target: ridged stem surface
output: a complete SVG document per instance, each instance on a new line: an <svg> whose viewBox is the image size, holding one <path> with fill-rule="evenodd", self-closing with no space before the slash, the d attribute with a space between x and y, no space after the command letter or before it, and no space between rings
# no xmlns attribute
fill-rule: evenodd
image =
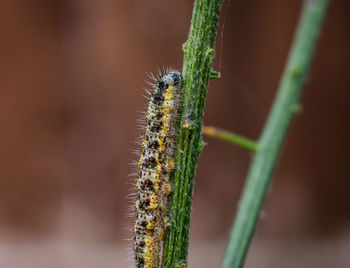
<svg viewBox="0 0 350 268"><path fill-rule="evenodd" d="M184 81L181 99L180 119L178 121L176 136L175 154L174 158L176 163L175 171L172 177L172 192L168 201L170 225L166 232L164 244L162 267L171 268L187 266L187 261L190 219L195 172L199 154L204 144L201 138L202 119L206 95L211 72L211 67L215 52L214 50L221 4L221 0L195 0L194 5L190 29L188 39L184 45L184 61L182 73Z"/></svg>

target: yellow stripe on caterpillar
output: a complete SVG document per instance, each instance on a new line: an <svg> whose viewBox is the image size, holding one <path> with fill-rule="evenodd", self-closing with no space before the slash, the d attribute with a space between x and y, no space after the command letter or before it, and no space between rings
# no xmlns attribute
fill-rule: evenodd
<svg viewBox="0 0 350 268"><path fill-rule="evenodd" d="M178 107L182 82L182 77L180 73L175 71L171 71L160 76L156 79L146 115L146 132L143 140L141 144L141 154L138 164L138 175L136 186L137 191L136 210L136 217L134 228L134 242L135 262L136 268L156 268L160 267L160 254L165 228L170 225L166 214L167 210L166 204L168 196L171 190L170 177L170 173L175 167L175 163L173 159L174 134L178 113Z"/></svg>

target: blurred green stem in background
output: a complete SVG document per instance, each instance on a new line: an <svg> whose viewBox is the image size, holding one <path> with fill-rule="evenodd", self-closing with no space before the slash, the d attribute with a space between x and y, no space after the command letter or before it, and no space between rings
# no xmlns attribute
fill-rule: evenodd
<svg viewBox="0 0 350 268"><path fill-rule="evenodd" d="M258 142L258 148L251 164L245 186L239 203L239 207L224 258L222 268L240 268L243 266L249 245L254 232L259 215L268 187L288 130L299 104L300 97L303 86L308 73L309 67L319 36L326 11L328 2L327 0L306 0L304 4L298 27L295 33L293 42L276 97L264 128L261 136Z"/></svg>
<svg viewBox="0 0 350 268"><path fill-rule="evenodd" d="M211 69L212 62L215 55L214 51L219 17L221 8L221 0L195 0L188 39L183 47L184 51L184 61L182 73L184 80L182 91L180 113L180 118L178 122L176 133L175 152L174 158L176 163L176 167L172 179L172 191L168 201L170 224L166 231L163 252L162 267L171 268L187 266L187 260L189 237L189 230L195 172L199 155L204 143L201 138L202 119L208 85L210 78L216 78L220 75Z"/></svg>

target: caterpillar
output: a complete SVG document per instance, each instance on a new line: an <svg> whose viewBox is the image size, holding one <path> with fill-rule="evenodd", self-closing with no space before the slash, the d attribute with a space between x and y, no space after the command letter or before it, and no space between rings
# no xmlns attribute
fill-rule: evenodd
<svg viewBox="0 0 350 268"><path fill-rule="evenodd" d="M136 210L134 230L134 243L135 263L137 268L156 268L160 266L160 255L164 232L169 223L167 216L167 197L171 191L170 174L176 165L172 159L174 143L174 130L177 119L180 94L182 83L182 76L179 72L173 71L169 71L154 78L153 91L150 95L150 100L146 115L145 133L141 145L141 152L138 164L138 175L136 185L137 194L135 206Z"/></svg>

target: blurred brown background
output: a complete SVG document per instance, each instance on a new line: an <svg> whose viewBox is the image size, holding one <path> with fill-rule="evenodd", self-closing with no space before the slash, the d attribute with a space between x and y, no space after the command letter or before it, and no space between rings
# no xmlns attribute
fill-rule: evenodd
<svg viewBox="0 0 350 268"><path fill-rule="evenodd" d="M186 40L192 9L192 1L180 0L175 1L49 0L2 0L0 8L0 267L12 268L132 267L130 243L124 239L131 237L132 218L127 217L128 195L134 181L127 176L132 170L131 162L136 159L131 151L139 147L134 142L139 134L136 121L147 102L142 97L146 74L164 66L182 67L182 44ZM300 267L350 267L350 219L348 150L349 146L349 92L350 2L345 0L332 1L302 100L303 110L292 126L245 267ZM237 132L254 139L258 138L278 85L301 7L301 1L254 1L232 0L224 2L218 36L215 69L221 72L222 78L211 82L205 115L205 123ZM219 267L241 189L251 157L245 150L205 137L207 144L200 158L196 181L191 228L190 267Z"/></svg>

